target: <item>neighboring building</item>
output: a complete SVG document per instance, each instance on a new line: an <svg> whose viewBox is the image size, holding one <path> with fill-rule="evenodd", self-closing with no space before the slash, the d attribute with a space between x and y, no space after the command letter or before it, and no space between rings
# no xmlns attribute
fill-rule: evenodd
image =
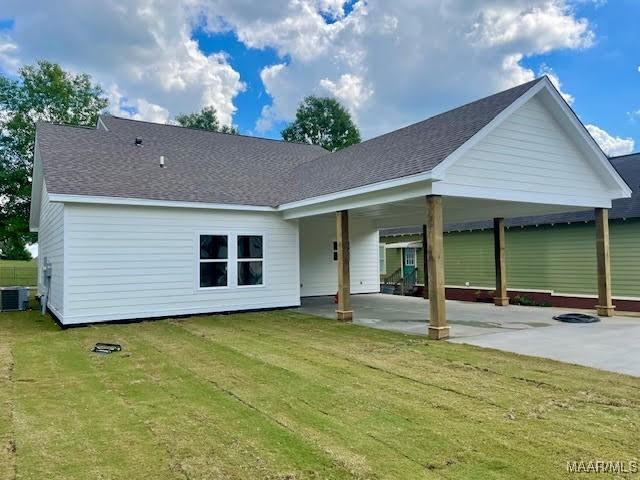
<svg viewBox="0 0 640 480"><path fill-rule="evenodd" d="M510 296L523 295L535 300L561 306L592 308L597 294L596 255L594 240L594 214L590 211L541 216L506 219L506 243L508 262L507 280ZM640 153L610 158L611 163L633 191L632 198L615 200L609 213L610 227L612 281L613 297L618 310L640 311ZM444 238L447 297L453 299L472 300L495 288L492 222L471 223L446 225ZM381 265L381 282L394 273L408 272L414 265L417 269L417 294L421 294L424 283L422 237L422 227L402 227L380 231L381 251L384 255Z"/></svg>
<svg viewBox="0 0 640 480"><path fill-rule="evenodd" d="M350 320L349 294L379 292L379 229L421 223L426 214L433 222L431 249L442 259L438 230L442 216L456 222L594 209L603 217L612 200L629 196L631 192L546 76L331 154L318 147L130 120L104 115L93 129L41 123L37 124L30 226L39 236L39 293L62 325L206 313L300 306L301 296L333 295L339 290L337 317ZM430 335L440 339L448 335L443 287L432 294ZM610 312L610 300L603 282L601 305ZM605 245L599 258L604 272L608 268ZM432 263L435 274L443 272L441 262Z"/></svg>

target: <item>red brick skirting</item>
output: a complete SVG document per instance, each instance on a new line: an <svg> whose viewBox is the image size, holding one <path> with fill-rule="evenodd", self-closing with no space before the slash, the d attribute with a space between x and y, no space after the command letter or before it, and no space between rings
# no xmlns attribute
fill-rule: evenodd
<svg viewBox="0 0 640 480"><path fill-rule="evenodd" d="M511 298L518 296L526 297L537 302L545 302L554 307L585 309L594 309L597 302L597 298L590 298L566 296L553 295L549 293L539 292L522 291L508 290L508 296ZM491 290L484 290L468 288L458 288L446 287L446 298L450 300L454 300L474 302L483 301L490 301L493 293ZM613 302L616 307L616 311L640 312L640 301L632 300L614 300ZM423 287L418 286L416 296L423 296ZM481 295L477 294L481 291Z"/></svg>

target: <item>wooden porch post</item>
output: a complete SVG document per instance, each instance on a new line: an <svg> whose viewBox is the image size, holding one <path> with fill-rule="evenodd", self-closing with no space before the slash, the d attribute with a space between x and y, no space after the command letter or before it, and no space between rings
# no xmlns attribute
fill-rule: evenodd
<svg viewBox="0 0 640 480"><path fill-rule="evenodd" d="M443 242L443 224L442 197L438 195L427 195L426 199L427 235L427 254L430 321L428 329L428 337L433 340L448 338L450 328L447 323L445 307L444 263Z"/></svg>
<svg viewBox="0 0 640 480"><path fill-rule="evenodd" d="M497 306L505 306L509 304L509 299L507 293L506 268L504 218L494 218L493 225L494 244L496 287L496 295L494 298L494 304Z"/></svg>
<svg viewBox="0 0 640 480"><path fill-rule="evenodd" d="M423 298L427 299L429 298L428 291L428 271L427 248L427 228L426 224L422 224L422 239L423 261L423 275L424 279Z"/></svg>
<svg viewBox="0 0 640 480"><path fill-rule="evenodd" d="M353 313L350 307L350 277L349 238L349 233L348 210L344 210L336 212L337 243L338 263L338 307L336 311L337 319L341 321L352 321Z"/></svg>
<svg viewBox="0 0 640 480"><path fill-rule="evenodd" d="M614 307L612 303L610 265L610 247L609 238L608 209L604 208L595 208L596 230L596 242L598 290L598 305L596 306L598 315L609 317L613 315Z"/></svg>

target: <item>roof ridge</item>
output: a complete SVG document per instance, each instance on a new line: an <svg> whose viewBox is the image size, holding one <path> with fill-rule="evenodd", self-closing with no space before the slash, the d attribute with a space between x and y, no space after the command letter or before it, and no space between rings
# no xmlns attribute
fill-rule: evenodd
<svg viewBox="0 0 640 480"><path fill-rule="evenodd" d="M262 137L243 134L237 134L226 132L216 131L195 127L190 127L168 123L163 123L134 119L123 117L109 113L100 115L100 117L108 116L120 120L138 123L144 123L164 127L171 127L214 134L227 135L258 140L263 140L287 144L305 145L306 146L322 148L323 147L305 142L291 141L287 141L283 139L275 139L266 137Z"/></svg>
<svg viewBox="0 0 640 480"><path fill-rule="evenodd" d="M74 128L78 128L88 130L96 130L98 129L94 126L88 125L80 125L72 124L61 122L57 122L41 120L37 120L35 123L36 125L41 124L66 127Z"/></svg>

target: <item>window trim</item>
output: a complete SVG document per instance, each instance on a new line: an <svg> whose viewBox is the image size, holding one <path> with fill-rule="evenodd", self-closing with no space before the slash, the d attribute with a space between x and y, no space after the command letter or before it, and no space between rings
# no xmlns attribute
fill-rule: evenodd
<svg viewBox="0 0 640 480"><path fill-rule="evenodd" d="M387 271L386 247L386 244L381 243L383 244L379 244L379 256L378 260L379 270L379 274L384 275L386 275ZM384 269L380 268L382 263L384 265Z"/></svg>
<svg viewBox="0 0 640 480"><path fill-rule="evenodd" d="M224 290L232 287L232 271L231 266L233 257L231 248L233 235L226 231L201 231L195 233L195 260L196 264L195 269L195 284L196 290L204 291L219 290ZM216 286L202 287L200 283L200 263L221 263L226 261L227 265L227 284L223 286ZM200 237L205 235L216 236L227 236L227 259L200 259Z"/></svg>
<svg viewBox="0 0 640 480"><path fill-rule="evenodd" d="M266 285L266 248L267 242L265 233L261 232L249 232L239 231L234 234L235 271L234 275L235 287L239 289L256 288L264 288ZM238 264L241 262L249 262L251 261L260 261L262 264L262 283L254 285L240 285L238 281ZM238 258L238 236L260 236L262 239L262 258Z"/></svg>

